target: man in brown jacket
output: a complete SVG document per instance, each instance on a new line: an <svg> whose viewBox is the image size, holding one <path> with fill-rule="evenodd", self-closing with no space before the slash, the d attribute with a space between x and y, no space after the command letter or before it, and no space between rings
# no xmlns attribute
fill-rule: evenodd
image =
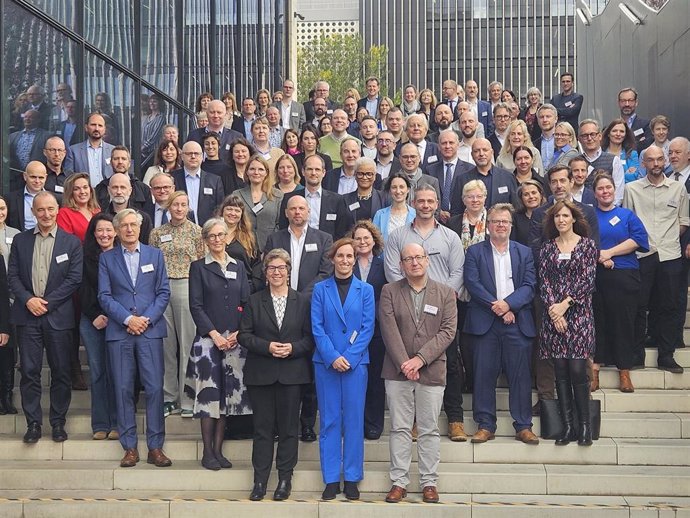
<svg viewBox="0 0 690 518"><path fill-rule="evenodd" d="M383 287L379 305L379 322L386 350L382 372L386 388L387 400L391 418L390 445L390 475L393 485L386 498L386 502L397 503L406 496L411 458L412 437L411 433L416 414L418 434L418 462L424 502L434 503L440 501L437 490L438 470L440 459L440 438L438 423L446 380L446 349L452 342L456 333L457 313L455 290L428 278L429 257L422 246L412 243L404 246L400 255L400 266L405 278Z"/></svg>

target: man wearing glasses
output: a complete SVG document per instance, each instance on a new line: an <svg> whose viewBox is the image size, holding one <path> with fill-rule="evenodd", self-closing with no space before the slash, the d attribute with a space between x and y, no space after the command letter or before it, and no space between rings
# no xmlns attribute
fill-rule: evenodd
<svg viewBox="0 0 690 518"><path fill-rule="evenodd" d="M294 82L287 78L283 83L282 89L283 97L282 101L273 104L281 111L281 122L283 128L298 131L306 121L306 117L303 105L293 100L293 96L295 92Z"/></svg>
<svg viewBox="0 0 690 518"><path fill-rule="evenodd" d="M615 205L620 206L623 200L625 185L625 176L623 167L620 158L601 149L601 142L602 136L599 124L596 120L590 119L585 119L579 125L578 139L582 147L583 152L583 156L588 163L589 175L585 183L586 186L591 187L594 177L591 173L595 170L602 169L607 171L612 176L615 186Z"/></svg>
<svg viewBox="0 0 690 518"><path fill-rule="evenodd" d="M150 181L150 186L154 201L153 211L149 212L154 228L157 228L164 224L169 222L169 211L165 208L170 196L174 191L174 181L171 174L164 172L159 172L152 177Z"/></svg>
<svg viewBox="0 0 690 518"><path fill-rule="evenodd" d="M509 239L512 226L512 204L500 203L490 207L487 215L489 240L470 246L467 251L464 274L465 286L471 296L463 330L472 337L474 353L473 357L475 378L473 397L473 417L479 428L472 439L472 443L483 443L495 438L496 426L496 384L500 371L506 372L509 388L509 407L516 433L516 439L528 444L538 444L538 439L532 431L530 362L531 358L531 346L537 330L532 316L532 303L536 287L536 276L531 249Z"/></svg>
<svg viewBox="0 0 690 518"><path fill-rule="evenodd" d="M500 102L494 106L493 110L494 132L490 135L488 139L491 144L495 158L499 155L507 136L507 130L511 120L509 107L506 103Z"/></svg>

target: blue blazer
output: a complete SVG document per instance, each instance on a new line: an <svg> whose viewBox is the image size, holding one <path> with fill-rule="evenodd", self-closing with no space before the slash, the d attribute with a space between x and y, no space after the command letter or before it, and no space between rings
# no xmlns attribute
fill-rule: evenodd
<svg viewBox="0 0 690 518"><path fill-rule="evenodd" d="M78 238L58 228L55 239L45 291L42 298L48 302L47 320L51 327L56 330L67 330L75 327L74 310L72 295L79 287L82 281L83 269L83 253L81 244ZM32 269L35 237L34 230L27 230L15 236L12 243L8 266L8 286L16 301L11 307L10 320L14 325L24 325L37 322L37 318L30 313L25 303L34 296L32 280ZM68 260L62 260L66 255Z"/></svg>
<svg viewBox="0 0 690 518"><path fill-rule="evenodd" d="M376 212L373 218L373 222L380 230L384 239L384 243L387 240L389 232L389 226L391 210L390 206L381 209ZM406 224L410 224L414 219L416 215L414 207L408 206L408 213L407 215Z"/></svg>
<svg viewBox="0 0 690 518"><path fill-rule="evenodd" d="M344 305L341 304L337 286L334 277L333 276L316 284L313 291L311 312L313 335L316 345L312 362L323 364L327 368L331 368L332 363L341 355L347 360L353 370L360 364L369 364L368 346L374 331L375 309L374 289L371 285L360 280L354 276Z"/></svg>
<svg viewBox="0 0 690 518"><path fill-rule="evenodd" d="M162 317L170 298L169 283L162 252L156 248L140 243L140 254L139 269L135 285L133 285L126 265L121 246L117 245L112 249L100 255L98 283L99 290L98 300L109 320L106 329L106 341L124 340L130 337L124 324L125 319L131 315L143 316L150 318L150 325L144 333L145 337L152 339L163 338L167 336L166 322ZM143 268L152 265L154 271L142 272Z"/></svg>
<svg viewBox="0 0 690 518"><path fill-rule="evenodd" d="M63 170L78 172L89 172L88 150L88 140L86 140L70 146L69 146L63 166ZM102 152L101 171L103 179L109 178L114 173L110 165L111 156L114 146L104 141L102 143ZM95 188L92 178L92 188Z"/></svg>
<svg viewBox="0 0 690 518"><path fill-rule="evenodd" d="M494 133L494 128L492 110L491 103L487 101L482 100L478 100L477 107L477 118L479 123L483 124L485 131L485 135L487 138Z"/></svg>
<svg viewBox="0 0 690 518"><path fill-rule="evenodd" d="M497 294L492 248L490 241L486 240L469 247L465 254L464 277L464 284L471 296L468 305L463 332L474 335L483 335L488 332L497 317L491 310L491 303L497 300ZM522 334L528 337L536 337L536 329L532 313L532 302L535 296L536 282L536 275L531 249L516 242L510 240L509 245L514 292L505 298L516 318L516 322Z"/></svg>

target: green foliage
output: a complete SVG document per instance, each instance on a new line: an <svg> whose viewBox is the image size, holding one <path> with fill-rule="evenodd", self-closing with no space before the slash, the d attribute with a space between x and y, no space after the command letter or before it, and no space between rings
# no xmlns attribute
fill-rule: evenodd
<svg viewBox="0 0 690 518"><path fill-rule="evenodd" d="M335 100L342 101L345 91L350 88L356 88L362 96L366 95L365 81L367 77L374 76L378 77L381 82L381 95L387 95L387 87L386 83L388 50L386 46L372 46L365 52L363 48L363 38L359 35L343 35L339 34L329 35L323 33L311 41L308 45L298 50L297 57L297 64L300 100L305 102L308 98L308 92L318 80L326 80L330 86L330 98Z"/></svg>

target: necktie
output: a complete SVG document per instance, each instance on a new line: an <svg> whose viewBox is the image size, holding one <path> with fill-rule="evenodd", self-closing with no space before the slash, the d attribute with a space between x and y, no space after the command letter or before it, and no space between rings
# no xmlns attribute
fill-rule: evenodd
<svg viewBox="0 0 690 518"><path fill-rule="evenodd" d="M453 163L446 163L446 168L445 172L444 183L442 193L442 210L446 211L450 211L450 195L452 180L452 171Z"/></svg>
<svg viewBox="0 0 690 518"><path fill-rule="evenodd" d="M681 174L682 173L676 172L674 174L674 179L677 181L679 181Z"/></svg>
<svg viewBox="0 0 690 518"><path fill-rule="evenodd" d="M165 210L163 209L161 220L161 225L168 223L168 221L167 210Z"/></svg>

